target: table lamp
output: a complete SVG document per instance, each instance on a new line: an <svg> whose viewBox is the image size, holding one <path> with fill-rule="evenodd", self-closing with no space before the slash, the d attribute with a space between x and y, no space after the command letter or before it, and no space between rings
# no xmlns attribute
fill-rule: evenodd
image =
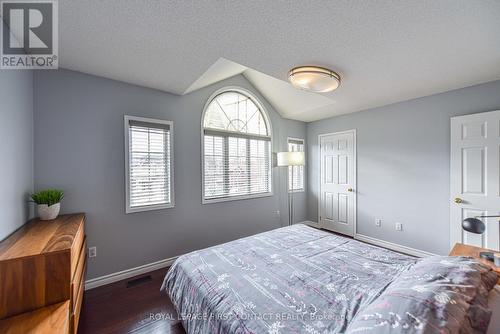
<svg viewBox="0 0 500 334"><path fill-rule="evenodd" d="M292 189L289 190L288 203L288 209L289 213L288 218L289 218L288 225L292 225L293 221L293 182L294 170L295 166L301 166L305 165L305 157L304 152L277 152L277 167L287 167L292 166L292 180L291 178Z"/></svg>

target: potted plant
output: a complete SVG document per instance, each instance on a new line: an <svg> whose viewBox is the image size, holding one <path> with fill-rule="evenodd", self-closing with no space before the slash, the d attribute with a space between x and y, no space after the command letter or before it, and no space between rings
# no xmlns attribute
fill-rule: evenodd
<svg viewBox="0 0 500 334"><path fill-rule="evenodd" d="M51 220L56 219L60 211L60 203L64 196L63 191L55 189L48 189L38 192L31 195L32 200L37 204L38 213L40 220Z"/></svg>

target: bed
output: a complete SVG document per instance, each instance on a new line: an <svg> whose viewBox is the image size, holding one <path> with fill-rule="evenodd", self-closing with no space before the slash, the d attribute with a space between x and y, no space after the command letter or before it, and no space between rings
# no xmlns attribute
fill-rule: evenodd
<svg viewBox="0 0 500 334"><path fill-rule="evenodd" d="M473 333L486 332L491 316L487 299L498 278L495 273L484 266L467 258L438 257L421 260L307 226L299 224L248 237L181 256L173 265L165 278L162 289L168 293L188 333L331 333L440 332L451 332L455 329ZM477 319L471 324L470 318Z"/></svg>

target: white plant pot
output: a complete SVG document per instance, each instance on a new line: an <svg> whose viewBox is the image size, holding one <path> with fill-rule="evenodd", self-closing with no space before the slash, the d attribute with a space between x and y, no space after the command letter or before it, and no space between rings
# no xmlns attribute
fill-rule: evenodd
<svg viewBox="0 0 500 334"><path fill-rule="evenodd" d="M40 220L51 220L56 219L60 211L60 203L57 203L50 206L46 204L41 204L37 205L38 213Z"/></svg>

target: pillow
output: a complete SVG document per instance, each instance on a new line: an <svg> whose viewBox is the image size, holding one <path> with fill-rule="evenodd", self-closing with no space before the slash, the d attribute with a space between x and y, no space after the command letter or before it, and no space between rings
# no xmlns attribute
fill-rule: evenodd
<svg viewBox="0 0 500 334"><path fill-rule="evenodd" d="M485 333L491 317L491 312L487 306L488 295L498 281L498 275L490 268L471 258L463 257L454 257L437 256L422 259L392 282L380 296L357 314L347 329L347 333Z"/></svg>

